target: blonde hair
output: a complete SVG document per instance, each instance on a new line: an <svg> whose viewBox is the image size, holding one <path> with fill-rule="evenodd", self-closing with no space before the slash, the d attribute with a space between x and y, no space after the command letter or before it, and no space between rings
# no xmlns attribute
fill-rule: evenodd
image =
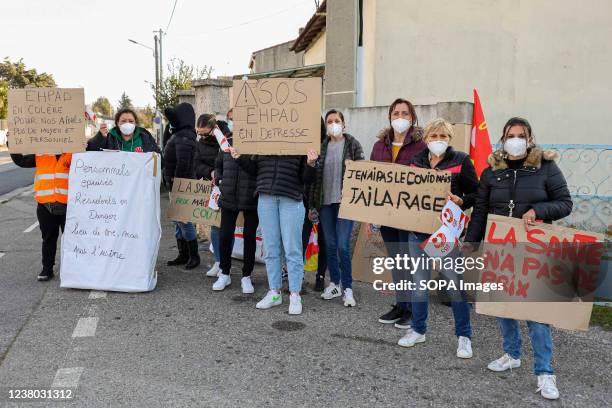
<svg viewBox="0 0 612 408"><path fill-rule="evenodd" d="M423 141L427 143L427 140L432 133L441 129L445 131L448 135L451 140L454 136L454 131L452 126L449 122L442 118L436 118L427 123L424 129Z"/></svg>

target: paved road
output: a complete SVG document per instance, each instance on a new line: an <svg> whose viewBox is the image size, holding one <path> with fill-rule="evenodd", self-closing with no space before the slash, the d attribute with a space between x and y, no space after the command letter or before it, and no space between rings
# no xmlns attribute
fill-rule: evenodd
<svg viewBox="0 0 612 408"><path fill-rule="evenodd" d="M157 289L147 294L103 293L60 289L58 279L43 284L34 281L39 265L39 230L24 233L35 221L32 197L19 196L0 207L0 300L0 391L0 406L25 406L6 403L6 387L47 388L60 376L77 384L75 401L67 404L41 403L35 406L116 407L208 406L384 407L553 406L536 394L528 339L522 368L498 375L487 371L486 363L500 355L500 338L495 319L473 314L475 358L467 361L456 358L450 309L437 305L432 306L427 342L412 349L402 349L395 345L402 331L378 324L375 317L387 308L392 299L374 292L367 284L355 285L358 308L344 309L339 300L323 301L313 292L306 294L303 316L288 316L287 305L267 311L255 310L256 300L265 293L265 270L259 266L254 274L255 296L244 296L239 293L239 267L232 273L235 281L224 293L211 291L212 279L202 276L212 258L203 250L204 266L194 271L165 267L165 261L174 254L171 224L163 220L164 231L158 261L159 279ZM554 330L555 361L562 399L558 407L609 407L612 387L612 334L594 327L585 333ZM86 331L91 336L73 337Z"/></svg>
<svg viewBox="0 0 612 408"><path fill-rule="evenodd" d="M6 151L0 151L0 196L10 192L18 188L32 184L35 170L33 169L23 169L17 166L11 161L9 153Z"/></svg>

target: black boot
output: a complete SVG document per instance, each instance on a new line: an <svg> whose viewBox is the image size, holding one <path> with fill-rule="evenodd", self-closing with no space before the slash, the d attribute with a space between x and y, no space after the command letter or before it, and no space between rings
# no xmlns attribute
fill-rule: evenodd
<svg viewBox="0 0 612 408"><path fill-rule="evenodd" d="M180 254L173 260L168 261L167 264L169 266L173 266L185 264L189 259L189 251L187 245L187 241L177 238L177 247Z"/></svg>
<svg viewBox="0 0 612 408"><path fill-rule="evenodd" d="M193 239L195 240L185 242L188 248L189 259L185 267L187 269L193 269L200 265L200 260L198 243L197 239Z"/></svg>
<svg viewBox="0 0 612 408"><path fill-rule="evenodd" d="M53 269L47 270L43 269L39 274L37 277L37 280L40 281L48 281L52 279L53 279L54 275Z"/></svg>

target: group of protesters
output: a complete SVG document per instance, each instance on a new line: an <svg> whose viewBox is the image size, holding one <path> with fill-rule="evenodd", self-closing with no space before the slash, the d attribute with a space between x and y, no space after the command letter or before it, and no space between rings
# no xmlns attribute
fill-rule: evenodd
<svg viewBox="0 0 612 408"><path fill-rule="evenodd" d="M216 277L211 289L220 292L231 285L232 252L237 218L242 212L244 248L241 282L242 294L255 293L251 278L255 262L257 231L261 227L269 291L256 305L256 309L269 309L283 304L283 279L287 280L289 291L289 314L300 315L303 308L304 255L312 225L317 224L321 249L314 287L325 301L341 297L345 307L357 306L352 288L351 241L354 222L339 217L345 161L365 160L365 154L357 138L346 132L347 123L341 111L331 110L321 119L321 154L312 149L304 155L241 155L232 142L232 111L227 112L226 120L217 120L214 114L196 115L191 104L182 103L163 112L169 124L163 139L163 173L166 184L170 189L175 178L208 180L220 188L221 227L212 227L210 235L215 262L205 276ZM449 256L456 257L472 252L484 236L488 213L521 218L527 229L538 220L549 223L571 214L572 203L564 176L554 162L555 152L539 149L529 121L517 117L509 119L501 131L500 148L490 155L487 167L478 178L469 155L450 147L454 134L452 125L444 119L436 119L421 128L413 104L405 99L395 99L388 109L388 127L380 130L369 160L450 172L452 176L448 199L465 210L473 209L462 247L454 250ZM10 155L16 164L23 167L36 167L34 190L42 238L42 270L37 279L45 281L52 278L58 236L65 223L71 153L58 155ZM102 125L97 135L88 141L87 150L95 151L105 149L133 152L162 152L153 136L139 124L136 112L123 108L115 116L115 128ZM393 308L379 317L379 322L407 330L397 343L403 347L411 347L426 341L429 293L417 290L409 295L398 290ZM552 367L552 341L550 325L528 321L538 390L545 399L557 399L559 395ZM458 342L456 356L465 359L472 357L471 305L461 290L448 291ZM390 257L406 254L416 257L423 255L422 243L429 235L382 225L370 225L372 232L380 231ZM499 317L504 355L487 366L492 372L518 368L521 363L521 339L518 321ZM178 255L166 264L193 269L201 265L195 224L175 221L175 233ZM231 147L223 152L214 133L217 129L223 133ZM423 265L411 278L416 280L429 279L431 272ZM462 276L451 270L441 270L442 279L458 281ZM401 271L393 269L394 282L401 279ZM329 273L328 285L324 285L326 269Z"/></svg>

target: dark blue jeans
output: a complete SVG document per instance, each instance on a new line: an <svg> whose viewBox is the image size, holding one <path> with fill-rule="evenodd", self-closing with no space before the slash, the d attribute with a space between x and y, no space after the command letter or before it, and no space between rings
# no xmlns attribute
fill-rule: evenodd
<svg viewBox="0 0 612 408"><path fill-rule="evenodd" d="M534 375L553 374L551 362L552 360L553 346L550 325L531 321L527 321L528 331L534 355ZM522 344L519 323L517 320L506 318L498 318L499 323L503 338L503 351L513 358L518 360L521 356L521 348Z"/></svg>
<svg viewBox="0 0 612 408"><path fill-rule="evenodd" d="M454 282L456 289L448 289L447 292L451 300L451 305L455 323L455 335L471 338L470 307L465 300L465 293L459 290L462 278L462 274L457 274L454 270L442 268L441 273L444 280ZM420 334L425 334L427 329L428 307L429 292L426 288L422 290L419 289L421 281L427 281L431 279L431 268L421 265L412 276L412 281L416 284L416 288L412 293L412 327L414 331ZM421 243L429 237L429 234L414 233L412 231L409 235L410 256L414 258L421 257L428 258L421 247ZM460 256L459 250L456 250L447 256L454 258Z"/></svg>
<svg viewBox="0 0 612 408"><path fill-rule="evenodd" d="M352 220L343 219L338 217L339 209L339 203L322 206L320 212L320 221L325 237L325 242L327 258L327 265L330 272L330 280L337 285L341 283L343 289L352 288L352 259L350 249L351 236L354 223Z"/></svg>

